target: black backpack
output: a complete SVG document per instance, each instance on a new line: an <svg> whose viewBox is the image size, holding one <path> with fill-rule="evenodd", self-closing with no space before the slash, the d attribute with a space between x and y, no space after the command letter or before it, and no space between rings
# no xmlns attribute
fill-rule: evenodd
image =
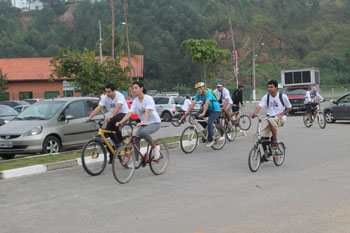
<svg viewBox="0 0 350 233"><path fill-rule="evenodd" d="M282 96L283 94L279 92L278 92L280 101L282 104L284 108L285 106ZM267 97L267 107L269 107L269 103L270 97L271 94L268 94Z"/></svg>

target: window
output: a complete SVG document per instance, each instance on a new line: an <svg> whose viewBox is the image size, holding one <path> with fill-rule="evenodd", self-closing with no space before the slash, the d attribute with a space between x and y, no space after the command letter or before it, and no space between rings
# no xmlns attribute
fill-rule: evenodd
<svg viewBox="0 0 350 233"><path fill-rule="evenodd" d="M339 101L339 103L350 103L350 95L348 95L346 96Z"/></svg>
<svg viewBox="0 0 350 233"><path fill-rule="evenodd" d="M45 94L45 99L56 98L59 96L59 91L46 91Z"/></svg>
<svg viewBox="0 0 350 233"><path fill-rule="evenodd" d="M303 71L302 74L302 78L304 83L311 83L311 78L310 71Z"/></svg>
<svg viewBox="0 0 350 233"><path fill-rule="evenodd" d="M65 110L65 116L72 115L75 117L73 118L82 118L87 116L85 110L84 101L76 101L72 103L68 105L68 106Z"/></svg>
<svg viewBox="0 0 350 233"><path fill-rule="evenodd" d="M19 92L19 98L20 100L27 99L32 99L33 97L32 92Z"/></svg>
<svg viewBox="0 0 350 233"><path fill-rule="evenodd" d="M156 104L168 104L169 102L169 98L160 98L157 100L158 101L154 103Z"/></svg>
<svg viewBox="0 0 350 233"><path fill-rule="evenodd" d="M64 97L73 97L73 91L63 91Z"/></svg>
<svg viewBox="0 0 350 233"><path fill-rule="evenodd" d="M93 110L98 106L99 101L97 100L89 100L85 101L87 102L87 114L90 115ZM103 113L99 112L98 115L99 113L99 115Z"/></svg>
<svg viewBox="0 0 350 233"><path fill-rule="evenodd" d="M293 84L293 73L291 72L287 72L289 73L285 73L285 84Z"/></svg>
<svg viewBox="0 0 350 233"><path fill-rule="evenodd" d="M294 83L302 83L302 79L301 72L294 72L293 77L294 75Z"/></svg>

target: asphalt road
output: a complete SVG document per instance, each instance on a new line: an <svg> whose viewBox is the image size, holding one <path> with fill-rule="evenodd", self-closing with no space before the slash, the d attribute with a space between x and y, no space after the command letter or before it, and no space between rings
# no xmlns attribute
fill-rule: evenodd
<svg viewBox="0 0 350 233"><path fill-rule="evenodd" d="M248 167L247 160L257 122L253 120L253 128L248 131L248 136L228 144L220 151L214 151L201 144L193 154L186 155L180 150L171 150L171 162L166 173L160 176L154 176L148 167L136 171L134 177L129 183L122 185L116 182L109 166L101 176L94 177L88 176L81 167L61 170L20 178L0 181L0 232L163 232L171 233L194 232L291 232L329 232L336 233L350 232L350 191L349 170L350 158L349 133L350 123L329 124L323 131L316 125L308 129L302 124L301 116L289 117L285 126L279 130L279 137L287 146L285 163L281 167L277 167L271 162L263 163L257 173L251 173Z"/></svg>

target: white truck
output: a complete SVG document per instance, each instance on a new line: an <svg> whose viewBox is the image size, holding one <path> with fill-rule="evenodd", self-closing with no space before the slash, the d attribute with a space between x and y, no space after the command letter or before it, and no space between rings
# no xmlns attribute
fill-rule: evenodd
<svg viewBox="0 0 350 233"><path fill-rule="evenodd" d="M319 69L312 67L313 68L308 68L296 70L281 70L281 82L285 93L288 97L292 106L292 111L289 113L293 113L297 111L304 111L305 107L304 103L306 92L310 89L315 86L318 90L320 86L320 74Z"/></svg>

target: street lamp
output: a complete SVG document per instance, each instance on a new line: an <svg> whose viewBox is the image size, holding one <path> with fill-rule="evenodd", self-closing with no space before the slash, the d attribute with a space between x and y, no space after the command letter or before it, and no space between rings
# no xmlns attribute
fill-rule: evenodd
<svg viewBox="0 0 350 233"><path fill-rule="evenodd" d="M253 45L252 62L252 68L253 84L253 100L256 101L256 86L255 69L255 62L257 58L257 56L259 55L255 54L255 43L253 40ZM264 43L261 43L261 46L264 46Z"/></svg>

